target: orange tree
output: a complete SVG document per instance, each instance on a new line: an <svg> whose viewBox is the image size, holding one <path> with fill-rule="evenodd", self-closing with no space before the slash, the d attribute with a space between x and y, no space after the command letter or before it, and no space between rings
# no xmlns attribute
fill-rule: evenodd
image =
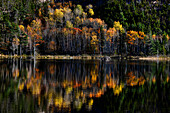
<svg viewBox="0 0 170 113"><path fill-rule="evenodd" d="M133 31L127 31L126 39L128 46L128 51L130 55L141 55L139 53L143 52L144 48L145 40L143 39L147 36L143 33L145 32L138 31L140 32L135 31L131 30Z"/></svg>

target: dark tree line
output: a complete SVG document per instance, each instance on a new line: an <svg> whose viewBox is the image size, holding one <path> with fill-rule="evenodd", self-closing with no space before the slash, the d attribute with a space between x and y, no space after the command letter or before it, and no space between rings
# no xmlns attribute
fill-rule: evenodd
<svg viewBox="0 0 170 113"><path fill-rule="evenodd" d="M106 24L108 24L109 28L111 26L113 26L113 21L120 21L127 30L130 30L143 31L146 33L152 32L154 34L159 34L165 31L166 32L169 34L170 34L170 25L169 27L170 21L170 15L169 17L170 11L170 6L168 1L167 0L155 1L151 0L149 1L145 0L137 1L130 1L126 2L125 0L109 0L109 1L105 3L105 4L98 7L96 9L95 17L101 18L101 19L105 20Z"/></svg>

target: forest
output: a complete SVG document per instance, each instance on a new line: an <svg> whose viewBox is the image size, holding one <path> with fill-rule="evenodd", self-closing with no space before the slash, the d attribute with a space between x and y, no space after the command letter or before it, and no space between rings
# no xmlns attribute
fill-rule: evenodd
<svg viewBox="0 0 170 113"><path fill-rule="evenodd" d="M141 56L163 55L165 56L170 54L170 43L169 39L170 33L170 18L169 14L170 8L170 3L166 0L155 0L157 1L149 0L100 0L74 0L70 1L64 0L38 0L3 0L0 4L0 54L11 55L79 55L86 54L93 55L97 54L104 55Z"/></svg>

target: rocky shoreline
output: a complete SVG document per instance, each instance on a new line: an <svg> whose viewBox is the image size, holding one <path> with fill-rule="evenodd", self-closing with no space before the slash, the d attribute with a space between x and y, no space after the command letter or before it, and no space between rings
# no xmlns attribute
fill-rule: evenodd
<svg viewBox="0 0 170 113"><path fill-rule="evenodd" d="M113 59L117 59L130 60L147 60L154 61L158 60L163 61L163 60L170 61L170 57L168 56L158 56L160 57L154 56L149 56L145 57L139 56L130 56L122 57L122 59L120 55L109 55L111 56L105 55L79 55L75 56L65 55L37 55L35 58L35 59L49 59L64 60L72 60L70 59L75 60L104 60L109 61ZM0 53L0 59L12 59L14 58L21 59L19 58L24 59L34 59L34 58L33 56L29 55L1 55Z"/></svg>

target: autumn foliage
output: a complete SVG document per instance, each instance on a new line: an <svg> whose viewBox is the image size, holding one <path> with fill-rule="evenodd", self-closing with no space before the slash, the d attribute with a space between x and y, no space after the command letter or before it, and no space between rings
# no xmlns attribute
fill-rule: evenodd
<svg viewBox="0 0 170 113"><path fill-rule="evenodd" d="M1 44L3 48L1 49L6 50L11 49L12 54L32 54L36 53L43 54L69 54L73 55L84 54L109 54L130 55L145 55L143 54L149 55L149 53L154 54L153 49L149 48L155 48L154 44L158 43L154 40L158 40L161 47L160 51L162 50L164 51L159 53L167 54L168 49L166 45L169 40L169 35L165 33L160 35L150 34L146 34L142 31L136 31L132 30L126 31L121 22L122 21L113 21L113 27L108 28L104 21L99 18L93 18L94 13L92 4L87 5L85 8L79 4L75 5L71 1L62 3L60 2L57 3L52 1L44 8L37 8L37 15L33 18L29 17L29 15L24 19L26 20L21 20L20 24L17 28L19 29L19 35L17 32L13 32L8 29L7 32L14 34L11 36L12 40L8 38L3 42ZM9 24L9 28L13 26ZM163 43L160 41L165 40ZM44 13L47 12L47 14ZM20 49L20 51L17 50Z"/></svg>

